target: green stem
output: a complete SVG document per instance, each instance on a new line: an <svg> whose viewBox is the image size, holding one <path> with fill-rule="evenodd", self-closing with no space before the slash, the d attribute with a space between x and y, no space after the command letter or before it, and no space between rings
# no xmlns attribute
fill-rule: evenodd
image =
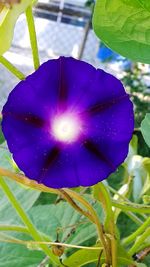
<svg viewBox="0 0 150 267"><path fill-rule="evenodd" d="M103 230L103 228L101 224L97 215L97 214L92 206L82 197L74 191L68 189L64 189L66 190L62 190L65 191L71 198L75 199L85 207L86 207L88 211L89 211L93 218L94 222L96 225L98 233L99 238L103 246L104 250L104 253L107 261L109 258L109 257L107 249L107 243L104 237Z"/></svg>
<svg viewBox="0 0 150 267"><path fill-rule="evenodd" d="M129 236L123 240L123 244L126 245L130 244L131 243L140 235L145 231L147 227L150 227L150 216L136 231Z"/></svg>
<svg viewBox="0 0 150 267"><path fill-rule="evenodd" d="M24 233L30 234L28 229L26 227L13 225L0 225L0 231L12 231Z"/></svg>
<svg viewBox="0 0 150 267"><path fill-rule="evenodd" d="M128 211L123 211L128 217L138 225L141 226L143 223L143 221L133 213L129 211L127 212Z"/></svg>
<svg viewBox="0 0 150 267"><path fill-rule="evenodd" d="M113 206L116 207L117 207L124 211L131 211L137 213L148 213L149 215L150 211L150 206L146 205L138 204L135 203L135 204L127 202L118 203L118 202L113 200L112 203Z"/></svg>
<svg viewBox="0 0 150 267"><path fill-rule="evenodd" d="M26 16L28 27L30 39L31 46L33 58L34 66L35 70L39 68L40 63L38 49L36 33L34 19L33 15L32 8L33 7L29 6L26 11Z"/></svg>
<svg viewBox="0 0 150 267"><path fill-rule="evenodd" d="M119 193L118 192L118 191L113 188L112 187L107 185L107 187L112 193L116 194L122 199L126 202L128 202L132 204L132 202L127 198ZM147 219L147 216L144 214L140 214L142 218L143 217L145 219ZM135 219L136 215L130 212L130 214L134 216ZM136 218L139 220L140 220L138 217Z"/></svg>
<svg viewBox="0 0 150 267"><path fill-rule="evenodd" d="M86 211L84 210L76 204L76 202L64 191L66 190L60 189L59 189L61 196L67 201L68 201L69 204L81 214L88 218L92 223L96 223L95 222L92 216L89 212L90 211Z"/></svg>
<svg viewBox="0 0 150 267"><path fill-rule="evenodd" d="M141 235L131 248L129 251L129 253L131 256L135 253L139 251L141 244L142 246L144 242L150 235L150 227L148 228L147 228L145 232Z"/></svg>
<svg viewBox="0 0 150 267"><path fill-rule="evenodd" d="M43 241L43 240L40 235L37 231L35 227L32 223L27 214L26 214L21 206L18 201L13 194L7 184L1 176L0 178L0 184L2 188L5 193L11 204L14 208L20 217L22 221L25 225L28 230L35 241ZM44 251L46 255L50 257L51 261L58 264L59 261L58 261L57 257L55 257L47 246L41 244L40 246L43 251Z"/></svg>
<svg viewBox="0 0 150 267"><path fill-rule="evenodd" d="M102 182L95 186L94 187L94 194L97 199L101 202L106 214L105 227L106 231L111 235L111 237L110 241L111 247L112 267L117 267L117 246L115 230L114 216L114 212L112 210L112 202L109 194L104 184Z"/></svg>
<svg viewBox="0 0 150 267"><path fill-rule="evenodd" d="M25 79L25 75L19 70L11 63L4 57L1 55L0 58L0 63L4 65L8 70L18 78L21 80L24 80Z"/></svg>
<svg viewBox="0 0 150 267"><path fill-rule="evenodd" d="M11 243L26 245L30 245L29 244L33 245L46 244L52 246L59 246L69 248L81 249L90 250L96 251L96 250L100 251L98 250L103 250L103 247L99 247L85 246L81 246L72 244L68 244L59 242L55 242L41 241L39 242L30 240L26 241L27 240L21 240L8 235L2 234L0 232L0 242Z"/></svg>
<svg viewBox="0 0 150 267"><path fill-rule="evenodd" d="M26 227L14 225L4 225L0 224L0 233L1 235L1 231L5 231L3 232L7 231L24 233L31 235L29 231ZM50 236L46 236L48 235L41 233L43 232L38 231L38 232L43 239L45 241L49 242L51 241L49 237Z"/></svg>

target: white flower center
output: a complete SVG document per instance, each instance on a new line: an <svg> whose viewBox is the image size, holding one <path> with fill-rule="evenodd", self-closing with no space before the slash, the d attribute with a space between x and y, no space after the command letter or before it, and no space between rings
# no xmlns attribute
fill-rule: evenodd
<svg viewBox="0 0 150 267"><path fill-rule="evenodd" d="M81 130L81 128L80 121L73 115L68 114L64 114L62 115L56 116L53 121L52 126L52 133L55 138L56 139L63 142L72 142L76 140Z"/></svg>

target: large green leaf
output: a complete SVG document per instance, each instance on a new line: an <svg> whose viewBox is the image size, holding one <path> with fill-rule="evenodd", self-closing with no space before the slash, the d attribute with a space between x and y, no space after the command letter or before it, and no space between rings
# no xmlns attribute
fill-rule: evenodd
<svg viewBox="0 0 150 267"><path fill-rule="evenodd" d="M88 245L88 244L92 238L94 238L96 242L97 237L97 233L95 225L90 223L85 223L87 224L81 224L77 229L74 234L69 237L67 242L78 245L84 244ZM91 243L90 244L91 246Z"/></svg>
<svg viewBox="0 0 150 267"><path fill-rule="evenodd" d="M33 222L39 231L40 231L49 236L51 240L55 241L57 237L57 230L59 227L60 231L60 239L61 241L66 240L70 243L77 244L75 245L80 244L86 241L95 236L96 236L96 227L90 223L84 223L80 225L79 222L85 221L87 219L83 218L81 218L82 216L67 203L63 202L62 202L55 205L54 204L48 205L41 205L34 207L31 208L29 212L30 217Z"/></svg>
<svg viewBox="0 0 150 267"><path fill-rule="evenodd" d="M43 252L34 250L30 250L26 248L26 247L22 245L12 244L1 243L0 246L0 267L37 267L39 263L43 260L44 256Z"/></svg>
<svg viewBox="0 0 150 267"><path fill-rule="evenodd" d="M78 212L77 212L67 203L61 202L61 203L54 205L55 204L47 205L42 205L36 206L31 208L29 212L30 217L37 228L37 229L46 234L49 235L50 239L54 241L57 237L57 229L59 228L63 229L60 231L61 235L61 240L63 240L69 233L71 229L70 226L74 225L80 220L81 216Z"/></svg>
<svg viewBox="0 0 150 267"><path fill-rule="evenodd" d="M7 183L9 186L11 190L25 211L29 210L33 205L39 196L40 195L40 191L34 190L23 186L18 184L14 181L12 181L7 178L5 178ZM16 224L16 218L17 220L18 216L5 195L1 188L0 189L0 223L8 223L15 222ZM1 149L0 147L0 167L3 167L8 169L13 170L13 164L10 153L5 149Z"/></svg>
<svg viewBox="0 0 150 267"><path fill-rule="evenodd" d="M57 229L59 228L61 229L59 237L60 239L59 241L76 244L76 245L84 242L88 240L95 235L96 236L95 226L89 223L81 224L78 229L78 223L81 221L85 221L85 219L67 203L63 202L59 202L61 203L55 204L34 206L28 211L28 215L29 215L33 223L39 231L48 236L50 240L55 241L57 237ZM33 251L28 251L24 246L11 244L6 244L0 243L0 252L2 249L4 257L2 257L2 261L6 256L7 258L6 265L3 265L3 261L2 262L0 258L0 267L6 266L10 266L15 267L15 263L17 267L23 266L25 267L27 266L32 267L37 266L36 263L40 262L43 256L42 252L38 252L39 256L36 258L37 252ZM12 236L24 240L32 240L29 236L18 233ZM8 253L11 249L12 253ZM18 259L18 265L16 263ZM1 257L1 252L0 256Z"/></svg>
<svg viewBox="0 0 150 267"><path fill-rule="evenodd" d="M141 124L141 130L145 141L150 148L150 113L147 113L144 119Z"/></svg>
<svg viewBox="0 0 150 267"><path fill-rule="evenodd" d="M27 8L28 6L32 5L33 1L34 0L21 0L19 4L14 4L11 8L4 6L3 9L1 5L0 8L0 55L1 55L7 51L10 48L13 37L14 27L17 20L20 14L24 12Z"/></svg>
<svg viewBox="0 0 150 267"><path fill-rule="evenodd" d="M113 50L124 56L133 60L142 62L146 63L150 63L150 9L150 1L146 0L101 0L97 0L94 12L93 20L93 24L94 30L97 36L108 46Z"/></svg>
<svg viewBox="0 0 150 267"><path fill-rule="evenodd" d="M97 238L97 233L96 226L93 224L87 219L80 214L74 209L66 202L61 202L57 204L45 205L40 205L32 207L29 212L30 217L33 222L36 226L38 230L49 236L51 240L55 240L56 238L56 232L57 228L61 228L60 234L60 238L63 242L63 240L67 240L68 243L76 244L77 245L82 244L89 241L92 238ZM96 211L99 216L101 222L103 222L103 218L104 216L102 208L99 204L95 202L94 207ZM86 197L89 201L90 202L91 200L87 195ZM39 216L40 213L40 218Z"/></svg>
<svg viewBox="0 0 150 267"><path fill-rule="evenodd" d="M30 189L25 187L21 186L15 182L9 181L7 178L6 181L9 186L9 187L25 211L29 210L31 208L38 197L40 193L39 191ZM19 219L17 214L14 209L11 205L9 201L1 189L0 190L0 223L6 223L15 222Z"/></svg>

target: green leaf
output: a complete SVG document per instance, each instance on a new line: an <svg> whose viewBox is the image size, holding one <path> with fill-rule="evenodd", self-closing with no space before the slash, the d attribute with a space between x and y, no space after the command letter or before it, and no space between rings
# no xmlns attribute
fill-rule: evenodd
<svg viewBox="0 0 150 267"><path fill-rule="evenodd" d="M12 181L7 178L5 178L11 190L24 209L26 211L30 209L33 205L39 196L40 195L40 191L34 190L23 186L16 183L17 182ZM14 222L16 223L16 221L18 218L18 216L5 195L1 188L0 189L0 223L5 223L5 222L9 224L9 223ZM0 166L8 169L13 170L12 164L11 155L6 149L0 149Z"/></svg>
<svg viewBox="0 0 150 267"><path fill-rule="evenodd" d="M137 263L137 267L146 267L148 266L142 263Z"/></svg>
<svg viewBox="0 0 150 267"><path fill-rule="evenodd" d="M144 177L144 181L141 193L141 196L145 194L149 194L150 196L150 158L144 158L142 163L143 165L144 170L146 171L146 175Z"/></svg>
<svg viewBox="0 0 150 267"><path fill-rule="evenodd" d="M41 205L32 207L29 212L29 215L31 219L39 231L40 231L49 236L51 240L55 241L57 237L57 229L59 228L61 229L59 237L60 241L67 240L68 243L79 245L89 241L89 240L93 238L97 239L97 233L96 226L88 221L85 217L83 217L67 203L65 202L61 202L55 205L54 204L48 205ZM100 220L103 215L102 208L98 205L96 203L95 208L100 217Z"/></svg>
<svg viewBox="0 0 150 267"><path fill-rule="evenodd" d="M146 63L150 63L150 9L150 2L146 0L101 0L97 0L96 3L93 18L93 24L94 30L97 36L109 47L113 50L122 55L135 61Z"/></svg>
<svg viewBox="0 0 150 267"><path fill-rule="evenodd" d="M100 252L99 250L90 250L83 249L79 250L73 254L65 260L62 262L68 266L74 267L79 266L77 267L85 266L83 265L90 263L99 261L98 260L98 259ZM118 245L118 257L117 266L120 267L124 265L128 265L133 264L133 261L128 254L121 245ZM105 262L104 261L103 255L101 258L101 263Z"/></svg>
<svg viewBox="0 0 150 267"><path fill-rule="evenodd" d="M62 202L59 203L55 205L54 204L48 205L41 205L33 207L30 209L29 214L30 217L37 229L46 234L49 235L50 239L54 241L56 240L57 236L57 228L61 228L60 235L60 239L63 241L67 236L70 232L72 228L76 226L74 225L80 221L81 215L71 207L68 203Z"/></svg>
<svg viewBox="0 0 150 267"><path fill-rule="evenodd" d="M43 260L44 256L43 252L34 250L35 251L27 249L26 247L22 245L12 244L1 243L0 246L0 267L37 267L39 263Z"/></svg>
<svg viewBox="0 0 150 267"><path fill-rule="evenodd" d="M2 3L0 6L0 55L2 55L10 48L13 37L14 27L17 20L21 13L25 12L28 7L28 6L32 5L33 1L34 0L23 0L18 4L14 4L11 8L4 6L2 8Z"/></svg>
<svg viewBox="0 0 150 267"><path fill-rule="evenodd" d="M28 211L33 205L37 199L40 193L39 191L30 189L25 187L21 186L15 182L13 182L11 181L6 178L7 183L15 196L25 211ZM20 221L18 216L14 209L11 205L7 198L1 189L0 190L0 223L10 223L15 222L16 224L16 220L19 220L20 223Z"/></svg>
<svg viewBox="0 0 150 267"><path fill-rule="evenodd" d="M73 267L77 267L78 265L78 267L83 266L86 264L98 261L98 259L100 252L99 250L90 250L82 249L80 250L79 250L73 254L65 260L63 262L65 265Z"/></svg>
<svg viewBox="0 0 150 267"><path fill-rule="evenodd" d="M141 124L141 130L145 141L150 148L150 113L147 113L144 119Z"/></svg>
<svg viewBox="0 0 150 267"><path fill-rule="evenodd" d="M133 136L130 142L129 148L129 152L130 156L136 155L138 150L138 139L136 135L133 135Z"/></svg>

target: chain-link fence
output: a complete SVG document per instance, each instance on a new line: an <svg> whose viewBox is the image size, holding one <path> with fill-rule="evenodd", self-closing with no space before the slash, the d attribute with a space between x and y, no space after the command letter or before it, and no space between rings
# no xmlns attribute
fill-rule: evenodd
<svg viewBox="0 0 150 267"><path fill-rule="evenodd" d="M56 58L61 55L68 56L72 56L76 58L80 58L94 65L97 65L97 53L99 46L99 42L91 28L91 10L83 5L79 5L69 4L73 2L70 0L70 2L65 3L65 1L56 2L52 1L45 3L39 1L34 10L35 22L37 33L38 44L41 63L51 58ZM15 27L13 42L10 50L5 55L7 59L8 59L24 73L29 75L33 70L33 64L28 31L25 15L21 15ZM1 65L0 70L0 109L6 100L8 94L19 80L14 77Z"/></svg>

